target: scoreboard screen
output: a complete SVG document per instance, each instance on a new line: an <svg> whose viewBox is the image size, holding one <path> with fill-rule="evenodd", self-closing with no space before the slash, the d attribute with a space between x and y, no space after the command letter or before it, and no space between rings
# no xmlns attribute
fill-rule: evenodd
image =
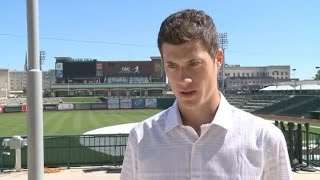
<svg viewBox="0 0 320 180"><path fill-rule="evenodd" d="M96 75L96 61L71 61L67 62L64 62L63 65L63 77L66 78L75 78L80 77L78 78L85 77L95 77Z"/></svg>

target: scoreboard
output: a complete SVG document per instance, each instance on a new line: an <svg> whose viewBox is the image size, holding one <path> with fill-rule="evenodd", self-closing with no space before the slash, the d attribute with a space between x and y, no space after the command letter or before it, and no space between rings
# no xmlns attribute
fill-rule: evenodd
<svg viewBox="0 0 320 180"><path fill-rule="evenodd" d="M85 78L96 77L96 61L64 61L66 62L62 62L56 63L56 77L59 78Z"/></svg>

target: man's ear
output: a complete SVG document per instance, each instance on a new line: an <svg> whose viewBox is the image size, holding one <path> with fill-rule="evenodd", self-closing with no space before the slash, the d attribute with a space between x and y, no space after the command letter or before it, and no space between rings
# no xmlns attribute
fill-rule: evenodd
<svg viewBox="0 0 320 180"><path fill-rule="evenodd" d="M223 59L224 53L223 55L223 50L219 48L216 53L215 62L216 67L219 69L220 69L223 63Z"/></svg>

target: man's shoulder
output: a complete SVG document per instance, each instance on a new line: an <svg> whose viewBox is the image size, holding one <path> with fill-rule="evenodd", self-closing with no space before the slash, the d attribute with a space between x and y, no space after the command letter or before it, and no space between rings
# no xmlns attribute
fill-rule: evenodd
<svg viewBox="0 0 320 180"><path fill-rule="evenodd" d="M257 134L260 137L266 138L272 141L276 139L280 139L278 138L284 135L283 134L279 128L274 125L273 121L264 119L248 112L236 108L235 111L237 111L233 114L237 117L237 125L241 126L245 129L250 130L252 134L253 133Z"/></svg>
<svg viewBox="0 0 320 180"><path fill-rule="evenodd" d="M171 109L169 108L167 109L162 111L146 119L134 126L132 130L131 129L130 134L136 134L136 136L143 136L143 134L147 131L158 131L164 129L165 125L165 121L168 114L168 111Z"/></svg>

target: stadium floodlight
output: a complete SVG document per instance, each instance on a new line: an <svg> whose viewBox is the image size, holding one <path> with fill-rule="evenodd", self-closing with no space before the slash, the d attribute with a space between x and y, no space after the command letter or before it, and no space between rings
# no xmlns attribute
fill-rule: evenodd
<svg viewBox="0 0 320 180"><path fill-rule="evenodd" d="M40 58L39 56L40 60L40 70L42 70L42 67L45 62L46 52L47 51L40 51Z"/></svg>
<svg viewBox="0 0 320 180"><path fill-rule="evenodd" d="M227 33L219 33L219 42L221 49L222 47L223 53L223 59L221 71L222 77L221 77L222 79L221 90L224 95L225 91L225 80L224 76L225 60L225 49L227 48L228 42L227 37Z"/></svg>
<svg viewBox="0 0 320 180"><path fill-rule="evenodd" d="M294 68L292 69L293 73L293 79L295 79L295 73L296 69Z"/></svg>
<svg viewBox="0 0 320 180"><path fill-rule="evenodd" d="M316 81L317 79L317 83L318 85L318 80L320 80L320 75L318 74L320 74L319 70L320 72L320 67L318 66L315 67L317 71L315 77Z"/></svg>

